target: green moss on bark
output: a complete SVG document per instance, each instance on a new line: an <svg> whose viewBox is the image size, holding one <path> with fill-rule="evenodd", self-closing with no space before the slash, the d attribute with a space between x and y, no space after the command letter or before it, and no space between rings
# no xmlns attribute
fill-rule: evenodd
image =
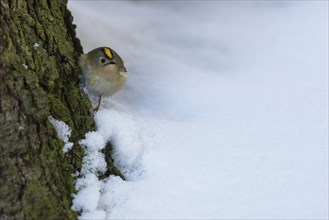
<svg viewBox="0 0 329 220"><path fill-rule="evenodd" d="M77 60L82 51L80 43L75 34L75 28L72 22L72 17L66 6L67 1L7 0L1 0L0 5L0 143L0 169L1 173L0 186L0 218L35 219L75 219L78 215L71 210L71 196L74 191L74 179L71 174L81 167L81 159L83 155L83 151L77 142L81 139L86 132L93 129L94 125L88 111L91 106L87 97L79 87L79 72ZM63 142L58 139L56 132L47 119L49 115L68 124L72 130L71 140L75 145L68 155L63 154Z"/></svg>

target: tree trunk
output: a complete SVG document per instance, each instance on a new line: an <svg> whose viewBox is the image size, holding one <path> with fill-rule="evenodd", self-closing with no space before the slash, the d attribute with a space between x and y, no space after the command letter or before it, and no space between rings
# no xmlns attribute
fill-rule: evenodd
<svg viewBox="0 0 329 220"><path fill-rule="evenodd" d="M0 0L0 7L0 149L0 219L75 219L78 215L71 210L71 197L74 192L74 178L72 174L81 167L81 159L83 155L83 151L77 142L84 137L85 133L93 129L94 123L89 114L90 102L85 94L79 87L79 71L77 60L82 51L80 41L76 38L75 27L72 23L72 17L67 8L67 1L41 0ZM48 119L50 115L57 119L65 122L72 130L70 141L74 143L74 147L66 154L63 151L63 141L59 140L55 129Z"/></svg>

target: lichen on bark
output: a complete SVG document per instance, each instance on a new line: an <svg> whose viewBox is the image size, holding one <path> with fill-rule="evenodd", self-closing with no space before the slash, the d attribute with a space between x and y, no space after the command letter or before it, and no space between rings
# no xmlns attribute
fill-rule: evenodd
<svg viewBox="0 0 329 220"><path fill-rule="evenodd" d="M0 7L0 149L0 219L73 219L77 218L77 213L71 210L71 197L74 192L74 178L72 174L81 167L81 160L84 153L78 142L86 132L94 129L94 123L88 111L91 106L87 96L79 87L79 68L76 61L83 51L79 41L76 37L75 27L72 22L73 18L67 7L67 1L37 0L0 0ZM74 143L74 147L66 155L63 151L63 141L58 139L55 129L48 120L49 115L68 124L72 130L70 141Z"/></svg>

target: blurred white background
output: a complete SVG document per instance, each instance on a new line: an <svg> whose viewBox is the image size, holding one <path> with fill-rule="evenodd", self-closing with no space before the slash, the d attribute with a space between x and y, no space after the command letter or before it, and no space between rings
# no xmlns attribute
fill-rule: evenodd
<svg viewBox="0 0 329 220"><path fill-rule="evenodd" d="M328 1L124 1L69 1L69 7L73 14L79 37L86 52L100 46L108 46L116 50L124 60L128 71L128 81L124 89L114 96L105 100L100 111L95 117L99 134L109 133L105 140L114 143L114 156L116 163L124 172L128 182L112 176L92 190L75 200L75 208L82 211L81 218L155 218L278 219L328 219ZM94 181L86 182L86 188Z"/></svg>

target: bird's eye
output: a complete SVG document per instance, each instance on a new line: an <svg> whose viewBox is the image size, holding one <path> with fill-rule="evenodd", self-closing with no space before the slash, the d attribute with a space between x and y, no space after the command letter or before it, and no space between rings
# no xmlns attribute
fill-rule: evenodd
<svg viewBox="0 0 329 220"><path fill-rule="evenodd" d="M101 63L105 63L106 61L106 59L104 58L102 58L100 59Z"/></svg>

